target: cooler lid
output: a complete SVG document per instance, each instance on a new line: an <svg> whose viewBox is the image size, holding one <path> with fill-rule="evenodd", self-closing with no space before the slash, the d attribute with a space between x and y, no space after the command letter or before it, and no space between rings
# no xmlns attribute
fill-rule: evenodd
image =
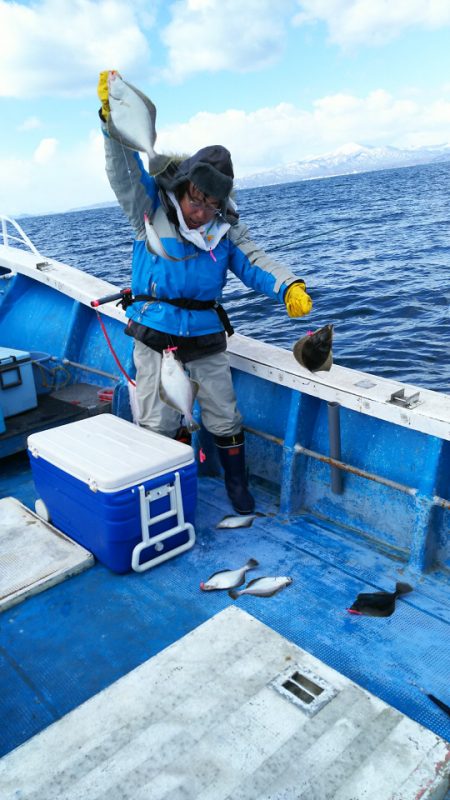
<svg viewBox="0 0 450 800"><path fill-rule="evenodd" d="M25 351L15 349L7 347L0 346L0 369L6 367L13 365L18 362L20 363L26 361L30 359L30 353Z"/></svg>
<svg viewBox="0 0 450 800"><path fill-rule="evenodd" d="M148 430L110 414L101 414L92 417L33 434L28 437L28 446L33 456L41 457L70 475L103 491L113 491L137 484L154 476L192 463L194 457L192 447Z"/></svg>

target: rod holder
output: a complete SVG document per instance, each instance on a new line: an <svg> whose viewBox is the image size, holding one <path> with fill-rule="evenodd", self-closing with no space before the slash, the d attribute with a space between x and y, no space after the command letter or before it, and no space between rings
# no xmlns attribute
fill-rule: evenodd
<svg viewBox="0 0 450 800"><path fill-rule="evenodd" d="M340 421L340 405L336 402L327 402L328 412L329 449L330 457L341 462L341 444ZM334 494L343 494L343 480L342 471L334 466L330 466L331 482L331 488Z"/></svg>

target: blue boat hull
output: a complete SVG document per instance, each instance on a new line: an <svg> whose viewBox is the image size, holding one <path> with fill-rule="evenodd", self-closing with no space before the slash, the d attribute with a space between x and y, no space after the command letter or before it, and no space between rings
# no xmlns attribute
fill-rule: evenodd
<svg viewBox="0 0 450 800"><path fill-rule="evenodd" d="M410 397L415 388L337 367L328 374L311 374L297 365L290 353L237 335L228 344L239 408L244 413L250 480L261 514L248 529L222 530L215 526L230 511L211 437L203 428L194 438L195 450L204 449L207 461L199 466L199 497L196 521L197 543L192 550L141 575L116 575L101 564L4 612L0 618L2 671L0 751L3 755L234 601L225 592L202 593L199 584L218 569L235 567L254 557L265 575L291 575L293 585L272 598L243 597L236 601L249 613L437 734L450 740L450 717L427 697L430 693L450 705L449 685L450 665L449 606L450 558L450 398L420 389L420 404L397 403L391 396L403 388ZM115 288L89 277L92 294L82 288L86 275L51 261L49 270L36 270L36 260L14 255L10 261L0 252L0 264L16 264L0 298L0 340L5 346L51 354L55 381L52 394L86 385L113 388L112 411L130 419L128 389L88 300ZM7 432L0 437L3 457L0 497L15 496L32 509L37 496L24 450L26 431L12 441ZM348 610L358 593L393 589L398 580L410 582L413 592L399 599L393 616L382 619L349 615ZM115 307L102 310L102 319L117 356L125 370L133 376L132 342L124 333L124 315ZM86 414L107 408L96 404Z"/></svg>

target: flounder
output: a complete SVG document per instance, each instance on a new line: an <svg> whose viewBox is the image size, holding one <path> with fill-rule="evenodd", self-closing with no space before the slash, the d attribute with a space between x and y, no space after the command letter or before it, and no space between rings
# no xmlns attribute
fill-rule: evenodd
<svg viewBox="0 0 450 800"><path fill-rule="evenodd" d="M402 595L413 591L412 587L406 583L396 582L396 591L390 592L359 593L352 606L347 610L351 613L369 616L380 617L386 617L392 615L395 609L395 604L396 598Z"/></svg>
<svg viewBox="0 0 450 800"><path fill-rule="evenodd" d="M323 370L329 371L333 362L332 352L333 324L329 324L314 332L310 332L304 337L297 341L293 348L293 354L297 361L304 367L312 372Z"/></svg>
<svg viewBox="0 0 450 800"><path fill-rule="evenodd" d="M245 575L247 571L258 566L258 562L251 557L246 564L240 568L232 570L224 570L217 572L210 576L207 581L200 584L200 588L204 591L221 590L231 589L242 585L245 581Z"/></svg>

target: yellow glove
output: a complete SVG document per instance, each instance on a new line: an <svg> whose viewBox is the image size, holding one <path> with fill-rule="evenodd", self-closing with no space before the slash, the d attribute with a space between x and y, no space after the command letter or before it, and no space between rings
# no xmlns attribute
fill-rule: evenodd
<svg viewBox="0 0 450 800"><path fill-rule="evenodd" d="M107 70L100 73L99 78L97 89L97 93L102 105L101 108L100 114L103 120L106 121L109 115L110 111L109 103L108 80L108 76L111 70Z"/></svg>
<svg viewBox="0 0 450 800"><path fill-rule="evenodd" d="M291 318L303 316L310 312L313 304L311 298L305 291L306 287L303 281L299 281L289 286L285 294L284 299L288 314Z"/></svg>

